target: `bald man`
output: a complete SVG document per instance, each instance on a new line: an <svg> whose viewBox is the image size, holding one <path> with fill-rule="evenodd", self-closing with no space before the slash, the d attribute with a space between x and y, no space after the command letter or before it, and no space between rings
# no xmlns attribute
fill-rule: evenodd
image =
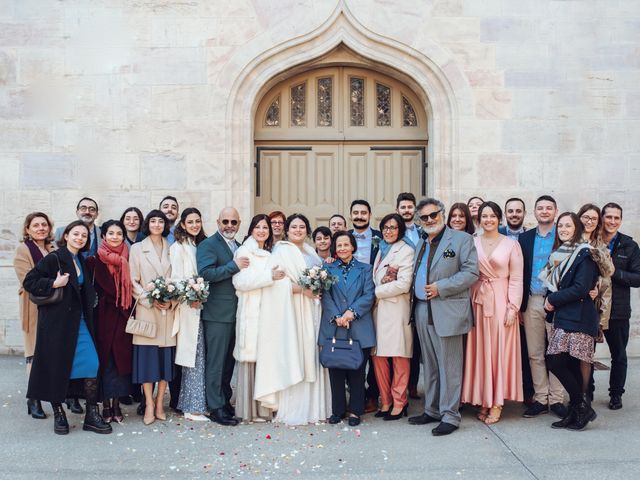
<svg viewBox="0 0 640 480"><path fill-rule="evenodd" d="M202 310L202 317L206 347L205 386L207 403L210 411L210 419L222 425L233 426L239 424L230 401L232 395L231 382L235 361L233 357L235 334L237 299L232 281L232 276L249 265L249 259L245 257L234 258L234 254L240 244L234 239L240 227L240 219L237 210L232 207L225 207L220 213L217 221L218 231L212 236L201 242L197 248L197 265L199 273L210 285L210 295Z"/></svg>

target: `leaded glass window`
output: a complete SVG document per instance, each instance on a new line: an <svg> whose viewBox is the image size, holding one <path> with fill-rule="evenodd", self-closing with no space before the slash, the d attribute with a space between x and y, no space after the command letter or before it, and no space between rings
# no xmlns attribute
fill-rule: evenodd
<svg viewBox="0 0 640 480"><path fill-rule="evenodd" d="M265 125L271 127L276 127L280 126L280 96L278 96L272 103L268 109L266 113L265 120Z"/></svg>
<svg viewBox="0 0 640 480"><path fill-rule="evenodd" d="M364 126L365 113L364 100L364 78L350 77L350 122L351 126Z"/></svg>
<svg viewBox="0 0 640 480"><path fill-rule="evenodd" d="M332 126L332 101L333 93L332 88L333 84L332 77L327 77L318 79L317 84L317 126Z"/></svg>
<svg viewBox="0 0 640 480"><path fill-rule="evenodd" d="M388 87L379 83L376 83L376 104L377 122L377 126L391 126L391 89Z"/></svg>
<svg viewBox="0 0 640 480"><path fill-rule="evenodd" d="M301 83L291 88L291 126L306 126L306 83Z"/></svg>
<svg viewBox="0 0 640 480"><path fill-rule="evenodd" d="M403 94L402 99L402 106L403 126L408 127L413 127L418 125L417 118L415 111L413 107L407 98Z"/></svg>

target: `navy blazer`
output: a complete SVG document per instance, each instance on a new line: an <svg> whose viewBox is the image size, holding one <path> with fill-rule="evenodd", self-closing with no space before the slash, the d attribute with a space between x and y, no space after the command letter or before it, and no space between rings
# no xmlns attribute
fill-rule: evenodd
<svg viewBox="0 0 640 480"><path fill-rule="evenodd" d="M375 286L373 282L372 266L353 259L355 263L349 272L346 281L339 266L339 259L332 263L323 265L330 274L335 276L338 280L329 290L324 292L322 296L322 315L319 333L318 344L322 346L333 338L337 325L332 322L334 317L342 315L347 309L352 308L359 317L351 322L350 331L352 338L359 341L361 348L368 348L376 345L375 331L373 322L372 311L375 300ZM343 327L337 327L337 334L338 338L347 338L347 329Z"/></svg>
<svg viewBox="0 0 640 480"><path fill-rule="evenodd" d="M549 293L547 297L548 302L555 307L553 319L554 327L573 332L581 332L596 337L598 333L599 314L588 292L593 289L598 279L599 270L596 264L592 259L588 249L584 249L579 253L571 266L561 279L558 291Z"/></svg>
<svg viewBox="0 0 640 480"><path fill-rule="evenodd" d="M523 292L522 301L520 309L521 312L525 312L527 309L531 285L532 267L533 267L534 245L537 228L533 228L524 232L518 237L518 241L521 247L523 258Z"/></svg>

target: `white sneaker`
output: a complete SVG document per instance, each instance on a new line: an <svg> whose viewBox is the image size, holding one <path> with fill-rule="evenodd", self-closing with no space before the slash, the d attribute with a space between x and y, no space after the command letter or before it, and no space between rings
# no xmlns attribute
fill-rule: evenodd
<svg viewBox="0 0 640 480"><path fill-rule="evenodd" d="M201 414L184 413L184 418L188 420L197 421L209 421L208 417L202 414Z"/></svg>

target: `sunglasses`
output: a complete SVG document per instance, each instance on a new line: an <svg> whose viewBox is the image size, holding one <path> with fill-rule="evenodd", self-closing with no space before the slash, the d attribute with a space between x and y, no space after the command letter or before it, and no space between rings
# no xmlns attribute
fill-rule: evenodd
<svg viewBox="0 0 640 480"><path fill-rule="evenodd" d="M238 220L232 220L224 219L220 221L223 225L227 225L231 224L233 226L237 226L238 224Z"/></svg>
<svg viewBox="0 0 640 480"><path fill-rule="evenodd" d="M443 211L441 209L425 215L420 215L419 217L421 221L426 222L430 219L433 220L435 220L439 214L440 213Z"/></svg>

